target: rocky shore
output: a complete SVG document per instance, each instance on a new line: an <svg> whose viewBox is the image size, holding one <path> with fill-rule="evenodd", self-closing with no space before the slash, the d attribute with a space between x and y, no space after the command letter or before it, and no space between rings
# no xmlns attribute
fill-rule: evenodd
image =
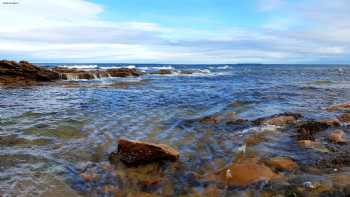
<svg viewBox="0 0 350 197"><path fill-rule="evenodd" d="M143 74L142 72L136 69L123 68L113 69L107 69L103 70L97 69L91 70L87 70L68 68L64 68L58 67L50 69L37 66L26 61L21 61L19 62L3 60L0 63L0 84L7 85L27 85L36 84L42 82L52 82L54 81L71 79L77 80L84 79L88 80L101 78L108 77L135 77L139 76Z"/></svg>

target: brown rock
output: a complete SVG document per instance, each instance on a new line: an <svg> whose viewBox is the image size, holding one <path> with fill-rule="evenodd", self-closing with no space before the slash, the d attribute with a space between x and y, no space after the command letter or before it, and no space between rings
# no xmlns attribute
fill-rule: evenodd
<svg viewBox="0 0 350 197"><path fill-rule="evenodd" d="M160 69L160 70L156 72L152 72L151 74L167 75L168 75L173 73L174 72L170 69Z"/></svg>
<svg viewBox="0 0 350 197"><path fill-rule="evenodd" d="M345 111L350 110L350 102L346 103L340 104L329 106L331 107L327 108L327 111L333 112L338 111Z"/></svg>
<svg viewBox="0 0 350 197"><path fill-rule="evenodd" d="M90 70L86 70L71 68L66 68L59 67L52 69L55 72L59 73L62 79L85 79L89 80L97 78L116 77L123 77L138 76L142 75L142 73L136 69L123 68L113 69L101 70L103 69Z"/></svg>
<svg viewBox="0 0 350 197"><path fill-rule="evenodd" d="M347 142L346 137L346 135L344 131L339 129L338 129L334 131L329 135L329 140L334 143L345 143Z"/></svg>
<svg viewBox="0 0 350 197"><path fill-rule="evenodd" d="M349 113L345 113L341 115L340 114L339 120L344 123L350 123L350 114Z"/></svg>
<svg viewBox="0 0 350 197"><path fill-rule="evenodd" d="M206 124L216 124L220 123L221 119L222 118L216 115L211 115L213 116L207 116L201 119L200 122Z"/></svg>
<svg viewBox="0 0 350 197"><path fill-rule="evenodd" d="M112 157L117 157L121 161L126 164L133 165L140 165L158 161L165 160L175 161L179 159L179 152L176 150L166 145L162 144L156 144L138 141L123 139L118 140L118 149L117 153L112 153L110 157L111 161L115 159Z"/></svg>
<svg viewBox="0 0 350 197"><path fill-rule="evenodd" d="M209 176L208 179L216 181L222 184L226 184L230 186L235 186L244 187L257 182L262 181L269 181L273 178L279 176L271 170L271 169L262 163L259 163L256 158L245 158L236 162L229 167L214 174Z"/></svg>
<svg viewBox="0 0 350 197"><path fill-rule="evenodd" d="M280 170L286 170L290 171L294 170L298 168L298 164L292 160L288 158L282 157L277 157L273 158L269 161L267 163L269 166Z"/></svg>
<svg viewBox="0 0 350 197"><path fill-rule="evenodd" d="M301 118L301 116L300 114L290 113L282 113L284 114L280 114L265 118L260 118L254 121L254 123L259 125L262 124L266 124L278 126L283 126L296 123L299 118Z"/></svg>
<svg viewBox="0 0 350 197"><path fill-rule="evenodd" d="M3 84L17 84L21 85L32 84L36 82L47 82L57 80L59 79L59 74L48 69L42 68L29 63L30 62L22 61L18 63L13 61L9 61L3 60L1 61L0 62L0 83Z"/></svg>
<svg viewBox="0 0 350 197"><path fill-rule="evenodd" d="M325 124L331 127L337 127L341 125L339 120L335 119L326 119L318 121L323 124Z"/></svg>

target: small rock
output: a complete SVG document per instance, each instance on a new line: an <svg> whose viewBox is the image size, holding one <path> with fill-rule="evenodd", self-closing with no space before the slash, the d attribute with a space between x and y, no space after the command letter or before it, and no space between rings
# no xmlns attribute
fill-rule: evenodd
<svg viewBox="0 0 350 197"><path fill-rule="evenodd" d="M304 182L303 185L305 188L310 189L315 189L316 188L313 184L312 182L308 181L306 182Z"/></svg>
<svg viewBox="0 0 350 197"><path fill-rule="evenodd" d="M339 118L340 121L344 123L350 123L350 114L349 113L346 113L342 114Z"/></svg>
<svg viewBox="0 0 350 197"><path fill-rule="evenodd" d="M81 178L85 181L87 182L91 182L96 179L97 175L98 174L93 173L85 172L81 174L80 173Z"/></svg>
<svg viewBox="0 0 350 197"><path fill-rule="evenodd" d="M299 118L301 118L301 116L300 114L290 113L281 113L283 114L278 114L270 117L264 118L260 118L254 121L254 123L259 125L261 124L265 124L279 126L283 126L296 123Z"/></svg>
<svg viewBox="0 0 350 197"><path fill-rule="evenodd" d="M151 74L167 75L168 75L173 73L174 72L170 69L160 69L160 70L156 72L152 72Z"/></svg>
<svg viewBox="0 0 350 197"><path fill-rule="evenodd" d="M329 140L334 143L345 143L347 142L346 137L346 135L344 131L339 129L338 129L334 131L329 135Z"/></svg>
<svg viewBox="0 0 350 197"><path fill-rule="evenodd" d="M288 158L284 157L276 157L267 162L269 166L274 168L282 170L286 170L290 171L294 170L298 168L298 164L292 160Z"/></svg>
<svg viewBox="0 0 350 197"><path fill-rule="evenodd" d="M179 152L176 150L166 145L162 144L156 144L138 141L123 139L118 140L118 149L117 153L112 153L110 156L110 160L115 160L114 156L126 164L133 165L138 165L145 164L158 161L165 160L175 161L179 159Z"/></svg>
<svg viewBox="0 0 350 197"><path fill-rule="evenodd" d="M341 104L333 105L327 108L327 111L333 112L338 111L345 111L350 110L350 101L349 103L345 103Z"/></svg>
<svg viewBox="0 0 350 197"><path fill-rule="evenodd" d="M340 121L336 119L326 119L318 121L323 124L326 124L331 127L337 127L341 125Z"/></svg>
<svg viewBox="0 0 350 197"><path fill-rule="evenodd" d="M206 124L217 124L221 122L221 117L214 115L210 116L207 116L201 119L200 122Z"/></svg>

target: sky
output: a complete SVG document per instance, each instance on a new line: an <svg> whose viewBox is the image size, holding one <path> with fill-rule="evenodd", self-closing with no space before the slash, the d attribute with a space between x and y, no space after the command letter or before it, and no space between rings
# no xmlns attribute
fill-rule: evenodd
<svg viewBox="0 0 350 197"><path fill-rule="evenodd" d="M160 63L181 64L185 63L212 64L255 63L332 64L345 64L350 63L350 0L188 0L34 0L0 0L0 59L22 60L23 59L34 62L109 63Z"/></svg>

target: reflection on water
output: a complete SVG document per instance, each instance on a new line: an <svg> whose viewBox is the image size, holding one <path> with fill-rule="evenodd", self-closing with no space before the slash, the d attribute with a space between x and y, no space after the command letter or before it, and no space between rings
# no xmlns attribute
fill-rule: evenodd
<svg viewBox="0 0 350 197"><path fill-rule="evenodd" d="M302 151L288 136L288 131L278 127L261 127L242 123L238 124L225 121L219 124L205 124L197 119L213 114L226 115L234 112L237 118L250 120L287 111L301 113L306 117L316 119L334 117L323 109L331 104L346 102L350 95L350 68L343 67L340 73L338 67L326 66L303 67L299 66L227 66L218 68L202 66L199 68L211 71L191 76L175 75L146 75L139 78L65 82L43 86L20 88L0 88L0 194L6 194L10 196L57 196L76 196L80 195L97 196L118 194L122 196L150 195L157 196L206 196L241 195L243 191L228 188L224 185L216 185L205 179L205 175L218 171L226 167L234 160L238 150L244 143L248 144L247 151L261 157L274 156L288 156L302 164L315 154L311 151ZM177 148L182 155L179 163L152 164L135 168L128 168L122 164L112 165L108 162L108 154L116 149L116 140L121 137L165 143ZM261 189L257 186L244 191L252 195ZM328 179L347 179L342 177L327 175ZM313 178L320 183L327 176ZM294 180L302 184L304 180ZM187 69L200 69L195 66ZM179 67L174 69L183 69L188 67Z"/></svg>

